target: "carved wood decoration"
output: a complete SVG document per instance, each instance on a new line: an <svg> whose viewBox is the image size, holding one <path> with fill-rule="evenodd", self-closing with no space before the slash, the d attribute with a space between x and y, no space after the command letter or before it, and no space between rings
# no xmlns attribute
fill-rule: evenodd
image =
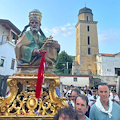
<svg viewBox="0 0 120 120"><path fill-rule="evenodd" d="M2 97L0 97L0 120L4 119L8 120L8 119L12 120L12 119L16 120L20 119L20 120L24 119L25 120L40 120L53 119L53 117L57 112L59 109L63 107L69 105L65 102L65 98L59 98L56 93L56 87L58 87L60 83L59 78L54 74L45 74L44 79L44 84L47 83L49 84L49 89L48 93L44 91L41 95L41 98L37 99L36 100L35 94L35 90L37 79L37 74L34 75L30 73L22 73L18 74L14 74L14 75L9 77L7 81L7 84L10 89L10 93L6 98ZM19 87L16 84L20 82L23 85L32 89L31 91L21 91L18 95L18 91Z"/></svg>

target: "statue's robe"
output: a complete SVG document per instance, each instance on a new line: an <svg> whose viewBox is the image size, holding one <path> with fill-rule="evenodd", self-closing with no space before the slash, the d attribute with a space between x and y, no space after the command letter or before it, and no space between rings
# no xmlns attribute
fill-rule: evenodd
<svg viewBox="0 0 120 120"><path fill-rule="evenodd" d="M32 53L35 48L38 48L39 49L44 45L44 47L44 48L47 52L45 56L46 61L51 64L53 64L51 63L57 60L58 53L60 49L60 45L56 42L58 41L52 41L54 42L45 45L44 44L45 44L45 38L43 36L39 35L38 34L38 39L36 40L34 36L33 36L31 31L26 31L28 32L23 33L23 35L19 38L16 46L15 49L16 57L18 66L19 65L29 65L38 66L40 63L41 57L36 56L32 56Z"/></svg>

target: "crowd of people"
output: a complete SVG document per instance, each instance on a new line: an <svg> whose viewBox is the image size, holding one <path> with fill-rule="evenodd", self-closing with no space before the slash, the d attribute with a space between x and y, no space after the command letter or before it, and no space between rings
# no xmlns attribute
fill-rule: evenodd
<svg viewBox="0 0 120 120"><path fill-rule="evenodd" d="M63 90L64 97L66 97L66 102L70 105L64 108L60 109L60 111L55 115L54 120L120 120L120 100L117 94L115 89L110 90L107 84L105 83L100 83L97 88L95 87L90 89L90 88L86 86L82 88L81 87L77 88L75 88L72 84L69 88L71 89L68 89L68 87L64 87L66 88ZM73 111L73 113L70 112Z"/></svg>

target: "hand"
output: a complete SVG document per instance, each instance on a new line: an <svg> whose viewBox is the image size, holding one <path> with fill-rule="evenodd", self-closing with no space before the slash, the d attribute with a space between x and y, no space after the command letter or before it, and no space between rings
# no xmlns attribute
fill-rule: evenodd
<svg viewBox="0 0 120 120"><path fill-rule="evenodd" d="M41 56L40 53L40 52L43 53L47 51L44 49L40 49L38 50L34 49L32 53L32 56Z"/></svg>
<svg viewBox="0 0 120 120"><path fill-rule="evenodd" d="M39 49L39 55L41 51L41 53L43 53L47 51L44 49Z"/></svg>
<svg viewBox="0 0 120 120"><path fill-rule="evenodd" d="M39 50L34 49L32 53L32 56L38 56L40 54L39 51Z"/></svg>
<svg viewBox="0 0 120 120"><path fill-rule="evenodd" d="M113 98L111 101L115 101Z"/></svg>

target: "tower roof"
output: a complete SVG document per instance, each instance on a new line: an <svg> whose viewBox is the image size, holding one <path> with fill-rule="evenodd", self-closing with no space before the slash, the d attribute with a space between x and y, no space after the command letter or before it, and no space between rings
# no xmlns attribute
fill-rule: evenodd
<svg viewBox="0 0 120 120"><path fill-rule="evenodd" d="M93 14L91 9L86 7L83 8L79 10L79 14L77 15L84 13L88 13Z"/></svg>

